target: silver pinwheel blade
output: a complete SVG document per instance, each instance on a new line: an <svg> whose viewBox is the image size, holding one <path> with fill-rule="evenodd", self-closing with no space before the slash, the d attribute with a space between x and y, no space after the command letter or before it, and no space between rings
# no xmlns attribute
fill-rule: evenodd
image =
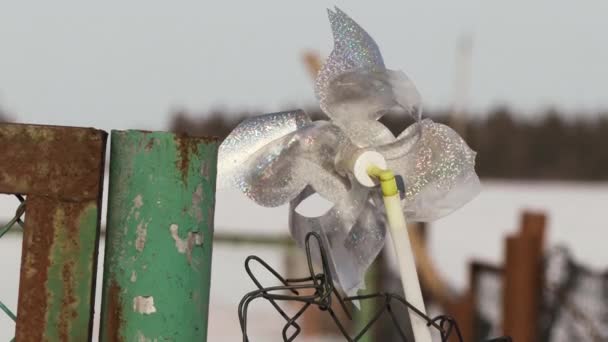
<svg viewBox="0 0 608 342"><path fill-rule="evenodd" d="M406 190L401 205L408 219L418 221L430 221L446 215L468 202L479 192L480 184L474 169L475 154L455 131L444 125L421 119L421 98L413 83L403 72L386 69L377 44L357 23L340 10L328 11L334 38L334 49L317 77L315 89L321 107L331 120L312 121L303 111L297 111L268 114L246 120L237 127L220 146L218 186L236 187L257 203L264 206L278 206L290 202L290 232L298 244L304 248L306 234L318 232L328 249L332 274L343 291L351 294L360 287L365 272L383 247L386 233L385 215L379 189L366 187L358 183L353 175L353 159L363 151L376 151L382 155L391 169L403 178ZM415 122L396 138L378 119L388 111L396 109L414 118ZM333 203L333 207L321 216L308 218L297 211L297 207L315 192Z"/></svg>

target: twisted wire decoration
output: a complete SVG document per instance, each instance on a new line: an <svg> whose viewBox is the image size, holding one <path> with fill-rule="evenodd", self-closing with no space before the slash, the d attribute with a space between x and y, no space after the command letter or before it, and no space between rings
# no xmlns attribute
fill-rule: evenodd
<svg viewBox="0 0 608 342"><path fill-rule="evenodd" d="M434 318L430 318L402 297L398 295L389 293L375 293L353 296L342 296L335 287L330 270L327 255L320 236L315 231L307 234L305 241L305 245L309 275L301 278L284 278L278 272L262 259L256 256L250 256L246 258L245 263L246 272L254 283L257 289L246 294L239 303L238 311L239 321L244 342L250 342L247 332L248 308L253 301L260 298L267 300L283 318L286 322L282 330L283 341L288 342L294 341L303 330L297 321L307 309L313 306L328 313L344 337L349 342L358 342L384 314L388 314L401 340L405 342L409 341L400 325L399 320L393 311L392 303L397 303L405 306L426 321L428 326L438 331L442 342L446 342L453 334L458 342L464 342L456 321L452 317L441 315ZM347 306L348 302L380 299L382 304L371 318L355 336L351 336L346 328L332 307L332 302L335 298L348 319L352 321L352 315ZM283 285L264 287L252 271L251 266L253 262L257 263L276 278ZM312 261L311 244L312 239L316 240L321 261L321 273L316 272ZM298 302L305 304L291 316L285 312L278 303L287 301ZM502 337L491 341L511 341L510 337ZM299 294L303 290L310 290L314 292L309 295Z"/></svg>

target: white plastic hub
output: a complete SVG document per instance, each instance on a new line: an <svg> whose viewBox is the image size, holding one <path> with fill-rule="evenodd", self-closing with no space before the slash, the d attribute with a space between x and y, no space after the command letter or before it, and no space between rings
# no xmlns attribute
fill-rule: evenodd
<svg viewBox="0 0 608 342"><path fill-rule="evenodd" d="M374 166L378 167L382 169L386 169L387 165L386 161L383 156L379 153L375 151L368 150L358 155L353 167L353 173L358 182L364 186L369 187L374 187L377 183L374 179L369 176L367 171L370 166Z"/></svg>

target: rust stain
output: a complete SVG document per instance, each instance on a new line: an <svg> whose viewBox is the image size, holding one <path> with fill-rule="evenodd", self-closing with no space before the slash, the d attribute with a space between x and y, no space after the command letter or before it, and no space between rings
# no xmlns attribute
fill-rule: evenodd
<svg viewBox="0 0 608 342"><path fill-rule="evenodd" d="M207 218L207 222L206 222L208 229L211 233L212 234L214 233L214 229L215 225L214 221L215 217L214 212L215 209L213 205L209 206L208 207ZM215 204L215 199L213 199L213 200Z"/></svg>
<svg viewBox="0 0 608 342"><path fill-rule="evenodd" d="M198 153L198 144L197 140L190 137L186 135L175 135L174 139L177 145L178 155L177 167L181 174L184 184L187 184L187 177L190 164L190 154L194 154Z"/></svg>
<svg viewBox="0 0 608 342"><path fill-rule="evenodd" d="M186 185L187 181L187 176L190 164L190 154L198 154L198 145L203 144L216 143L220 141L220 138L216 137L192 137L185 134L175 134L174 140L176 141L179 156L179 160L177 162L177 166L180 171L182 175L182 179Z"/></svg>
<svg viewBox="0 0 608 342"><path fill-rule="evenodd" d="M115 279L112 279L108 291L108 303L106 317L105 335L109 336L106 340L114 342L123 342L124 338L121 334L121 328L123 321L121 298L121 289Z"/></svg>
<svg viewBox="0 0 608 342"><path fill-rule="evenodd" d="M23 257L19 295L19 313L17 325L17 341L43 341L50 333L52 338L62 341L78 340L89 332L81 323L86 319L84 311L79 318L79 305L81 301L79 290L84 274L80 273L79 265L86 265L89 261L75 258L81 249L79 219L82 210L87 207L88 203L66 203L30 194L27 200L26 224L24 236Z"/></svg>
<svg viewBox="0 0 608 342"><path fill-rule="evenodd" d="M146 152L147 151L151 151L156 141L156 139L154 138L150 138L144 148Z"/></svg>
<svg viewBox="0 0 608 342"><path fill-rule="evenodd" d="M52 202L35 196L28 196L28 209L36 209L27 211L26 226L24 230L18 304L19 312L16 328L16 341L42 341L47 321L45 316L48 309L47 294L45 287L48 279L48 274L51 263L50 256L55 236L53 231L39 229L48 225L51 220L50 213L52 213ZM19 319L26 316L28 319ZM37 327L35 330L30 327Z"/></svg>
<svg viewBox="0 0 608 342"><path fill-rule="evenodd" d="M92 129L11 124L1 124L0 129L0 153L3 157L3 162L0 168L0 192L5 193L39 194L69 200L95 200L99 192L99 172L103 165L102 156L107 136L105 132Z"/></svg>
<svg viewBox="0 0 608 342"><path fill-rule="evenodd" d="M69 341L71 321L78 316L74 307L77 303L77 299L75 295L74 282L73 276L74 262L70 261L64 264L62 270L62 276L64 287L64 296L61 305L61 309L58 326L59 336L61 341Z"/></svg>
<svg viewBox="0 0 608 342"><path fill-rule="evenodd" d="M62 341L81 340L77 335L90 333L83 324L90 323L87 317L79 315L83 301L92 301L92 298L80 298L78 293L84 293L81 278L90 274L81 274L81 268L95 262L95 257L91 255L92 259L82 260L75 258L81 248L81 237L93 239L95 235L84 235L79 230L79 218L83 208L100 199L107 133L95 129L66 127L12 124L0 124L0 153L3 157L3 162L0 166L0 193L19 193L27 195L27 208L24 233L18 305L19 311L16 330L16 341L43 341L50 338Z"/></svg>
<svg viewBox="0 0 608 342"><path fill-rule="evenodd" d="M216 136L198 136L194 137L191 137L191 139L193 139L197 141L197 143L202 144L218 143L219 142L222 140L220 137Z"/></svg>
<svg viewBox="0 0 608 342"><path fill-rule="evenodd" d="M77 269L76 260L64 260L64 265L62 266L61 273L63 289L63 297L59 316L58 329L61 341L70 341L71 324L78 315L77 311L78 299L76 287L75 270ZM62 232L62 235L68 237L63 240L62 250L67 254L77 255L80 249L79 232L79 222L82 206L75 204L71 204L63 207L61 220L55 224L55 231L65 228L67 232ZM58 216L56 211L56 217Z"/></svg>

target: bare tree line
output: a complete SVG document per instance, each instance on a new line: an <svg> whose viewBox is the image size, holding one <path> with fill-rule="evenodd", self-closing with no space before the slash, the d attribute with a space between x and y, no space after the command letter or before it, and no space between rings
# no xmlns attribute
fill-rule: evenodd
<svg viewBox="0 0 608 342"><path fill-rule="evenodd" d="M548 110L534 120L525 119L505 107L494 110L484 116L477 116L466 123L466 141L477 153L477 173L484 178L532 180L536 179L602 181L608 180L608 121L608 112L593 116L587 115L569 116L556 110ZM254 112L234 112L214 111L206 113L191 113L182 111L173 113L169 130L196 135L208 135L224 137L241 121L246 117L259 114ZM382 122L397 134L413 121L404 120L402 116L390 114L382 118ZM427 116L438 122L447 123L449 118L446 112L427 113ZM0 122L12 121L12 117L0 107ZM326 118L319 109L306 111L315 119Z"/></svg>
<svg viewBox="0 0 608 342"><path fill-rule="evenodd" d="M549 110L533 120L524 119L506 107L497 108L486 115L470 119L466 124L466 141L477 153L477 171L482 178L510 179L581 180L595 181L608 180L608 113L599 113L595 116L586 115L568 116L556 110ZM170 130L197 135L210 135L224 137L242 120L248 116L260 113L240 113L216 111L208 113L194 113L180 112L174 113L170 126ZM404 121L401 116L389 115L382 119L383 123L397 134L412 121ZM426 113L433 120L446 123L449 117L445 112ZM318 110L307 111L315 118L322 118L325 116Z"/></svg>

